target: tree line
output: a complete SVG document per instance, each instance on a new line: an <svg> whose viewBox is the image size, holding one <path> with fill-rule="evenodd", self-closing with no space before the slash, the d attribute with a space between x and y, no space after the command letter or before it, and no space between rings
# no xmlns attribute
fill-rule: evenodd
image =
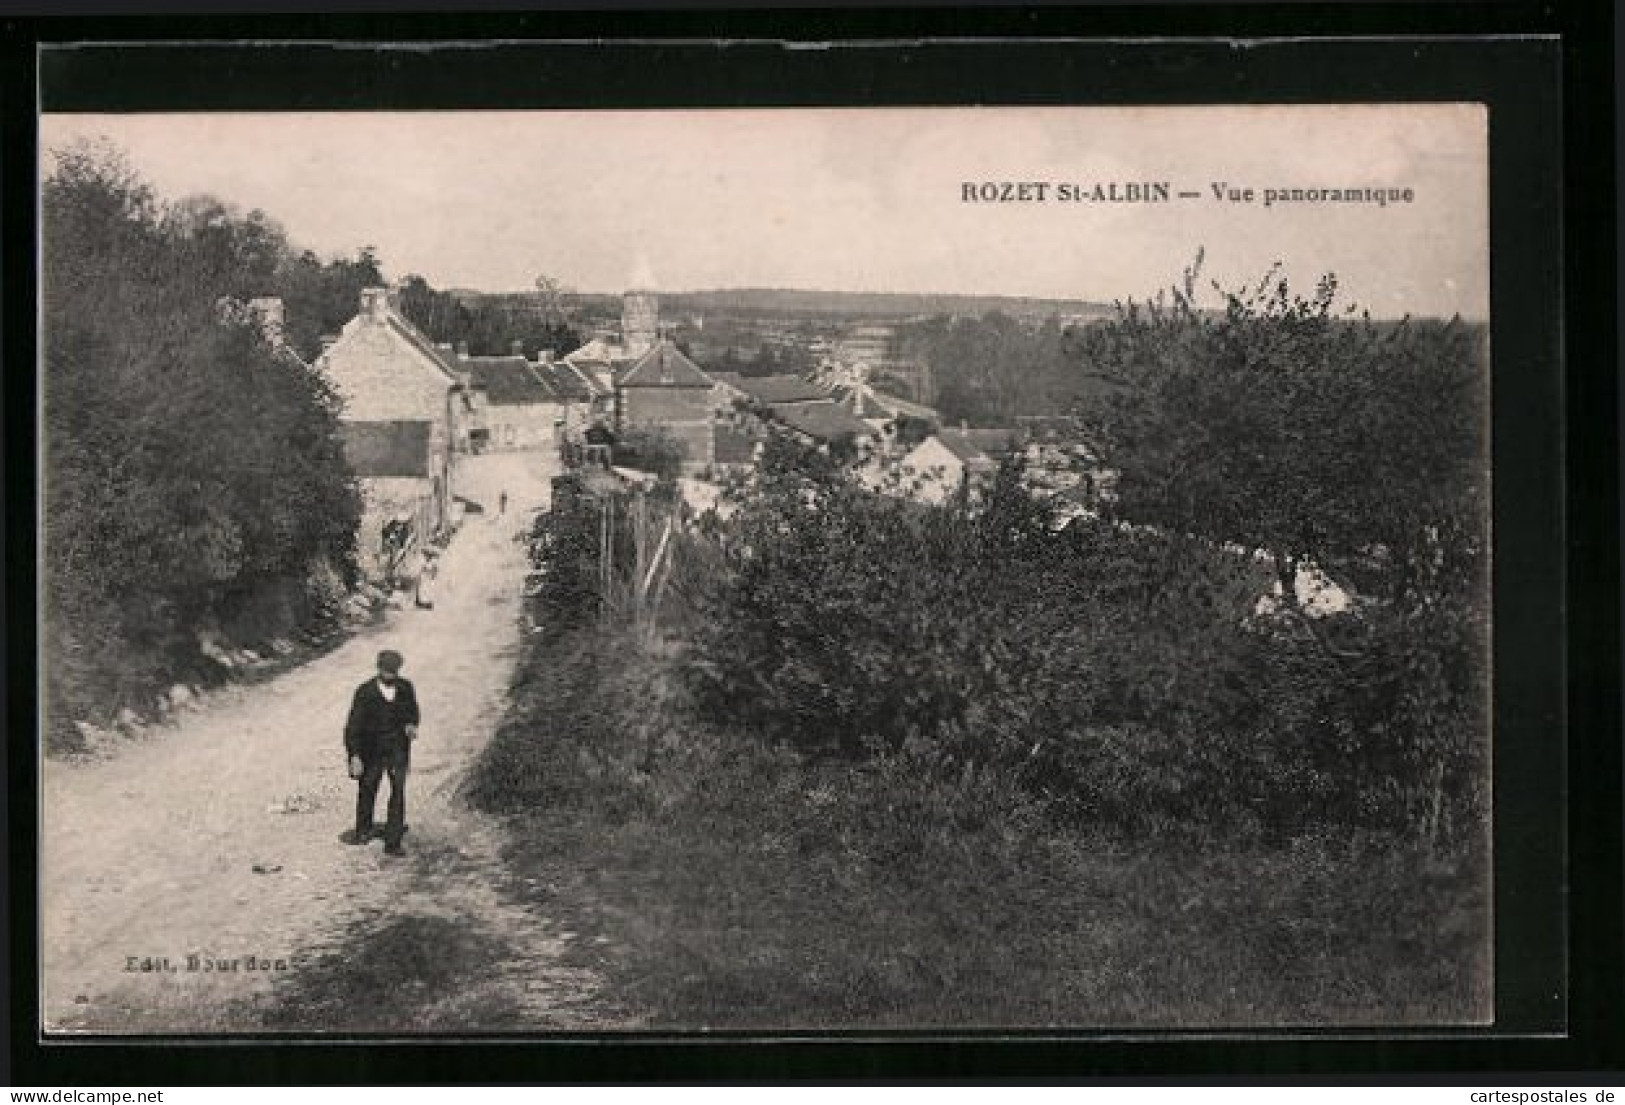
<svg viewBox="0 0 1625 1105"><path fill-rule="evenodd" d="M466 348L472 356L512 355L516 343L523 355L533 359L543 350L562 356L583 344L572 297L544 277L539 279L537 294L461 296L434 288L424 277L414 274L404 278L398 289L398 303L401 313L436 341ZM543 285L553 286L550 293Z"/></svg>
<svg viewBox="0 0 1625 1105"><path fill-rule="evenodd" d="M110 143L82 140L55 151L42 187L42 249L45 614L44 650L50 735L55 746L74 743L74 720L105 722L123 708L150 713L157 695L173 682L208 682L222 673L200 654L200 639L214 638L261 650L274 640L332 632L355 574L355 537L361 502L337 434L338 398L306 365L357 311L361 289L387 283L375 249L326 260L294 244L274 218L205 195L163 200ZM466 306L414 276L401 289L400 308L438 342L468 342L475 352L506 352L513 341L573 348L574 332L538 302L528 310L502 304ZM285 341L298 358L276 350L243 304L268 295L283 299Z"/></svg>

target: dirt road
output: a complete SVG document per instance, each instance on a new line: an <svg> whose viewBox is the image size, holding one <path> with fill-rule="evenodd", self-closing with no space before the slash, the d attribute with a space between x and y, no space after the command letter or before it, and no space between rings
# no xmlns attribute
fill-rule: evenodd
<svg viewBox="0 0 1625 1105"><path fill-rule="evenodd" d="M500 454L466 459L458 492L487 505L487 514L470 516L445 554L435 609L392 611L386 625L266 684L235 689L103 762L44 764L41 801L42 1011L48 1030L75 1032L216 1032L280 1027L303 1030L584 1027L594 1022L591 972L566 965L569 935L521 906L505 891L500 829L458 801L456 786L501 714L518 642L524 557L513 537L547 497L550 455ZM384 646L401 650L425 714L408 787L408 857L385 858L380 845L347 848L336 839L353 818L354 786L346 776L340 736L350 696ZM400 945L382 983L425 988L416 1002L387 1002L390 1012L346 1004L341 987L330 1005L301 1015L287 995L321 994L336 965L362 961L405 931L428 934L424 946ZM437 966L436 932L461 941L456 980L436 991L422 982ZM496 516L498 492L509 495L506 516Z"/></svg>

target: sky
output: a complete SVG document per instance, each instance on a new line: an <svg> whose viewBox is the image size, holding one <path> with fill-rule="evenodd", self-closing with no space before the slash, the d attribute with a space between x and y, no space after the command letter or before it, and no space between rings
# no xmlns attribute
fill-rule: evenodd
<svg viewBox="0 0 1625 1105"><path fill-rule="evenodd" d="M1230 289L1254 282L1278 262L1294 287L1308 293L1322 273L1336 272L1344 300L1379 316L1488 314L1487 113L1475 104L1020 108L1016 107L629 111L46 115L40 120L43 154L79 136L109 138L164 200L203 192L276 218L296 245L330 257L374 245L390 278L419 273L437 287L519 291L543 273L582 291L617 292L634 285L669 291L754 286L840 290L995 294L1108 301L1149 296L1174 283L1201 247L1205 275ZM1264 203L1266 189L1410 188L1413 200L1384 206L1335 202ZM1058 200L1059 185L1107 186L1166 181L1172 198L1166 203L1082 203ZM968 202L965 185L1044 182L1043 201ZM1217 184L1254 192L1251 201L1219 201L1212 191Z"/></svg>

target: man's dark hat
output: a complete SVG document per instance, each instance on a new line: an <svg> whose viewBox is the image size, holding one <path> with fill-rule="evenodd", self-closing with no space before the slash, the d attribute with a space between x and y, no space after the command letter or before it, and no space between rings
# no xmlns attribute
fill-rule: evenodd
<svg viewBox="0 0 1625 1105"><path fill-rule="evenodd" d="M379 653L377 659L377 665L380 670L391 673L398 673L403 665L403 657L399 652L392 650L384 650Z"/></svg>

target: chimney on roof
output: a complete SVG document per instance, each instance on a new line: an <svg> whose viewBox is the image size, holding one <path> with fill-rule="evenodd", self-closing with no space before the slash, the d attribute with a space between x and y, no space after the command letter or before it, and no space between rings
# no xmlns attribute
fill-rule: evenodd
<svg viewBox="0 0 1625 1105"><path fill-rule="evenodd" d="M467 340L456 342L456 355L459 360L467 360L469 356L469 349Z"/></svg>
<svg viewBox="0 0 1625 1105"><path fill-rule="evenodd" d="M321 351L324 353L334 345L338 341L339 336L335 334L325 334L320 337Z"/></svg>
<svg viewBox="0 0 1625 1105"><path fill-rule="evenodd" d="M520 340L516 339L511 341L510 346L510 351L513 356L523 357L524 353L524 343Z"/></svg>
<svg viewBox="0 0 1625 1105"><path fill-rule="evenodd" d="M455 355L455 350L452 343L444 342L437 342L435 345L436 351L449 358Z"/></svg>
<svg viewBox="0 0 1625 1105"><path fill-rule="evenodd" d="M361 289L361 314L370 320L381 321L387 316L389 309L389 292L387 288L379 287Z"/></svg>
<svg viewBox="0 0 1625 1105"><path fill-rule="evenodd" d="M542 365L550 365L554 362L555 354L555 350L545 348L538 350L537 358L537 362Z"/></svg>

